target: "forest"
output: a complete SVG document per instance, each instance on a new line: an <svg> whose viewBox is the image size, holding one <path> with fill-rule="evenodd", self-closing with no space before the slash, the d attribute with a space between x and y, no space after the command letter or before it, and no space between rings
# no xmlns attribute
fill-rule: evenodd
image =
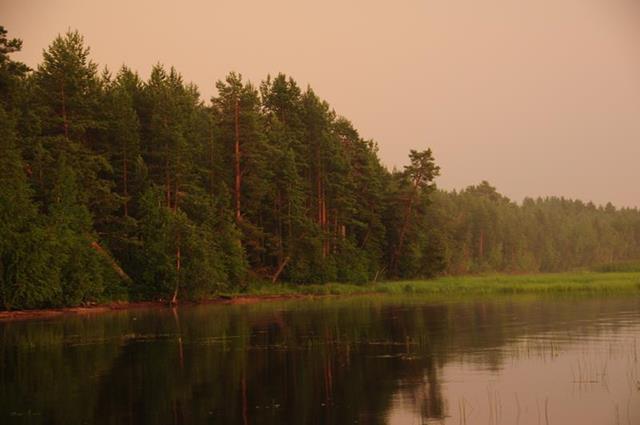
<svg viewBox="0 0 640 425"><path fill-rule="evenodd" d="M57 37L43 53L42 61L34 70L10 57L23 45L0 26L0 309L21 309L81 305L115 299L203 299L229 289L241 290L256 281L302 284L333 282L364 283L374 281L491 272L555 272L640 259L640 210L633 208L620 208L555 197L511 201L486 181L459 191L444 191L435 186L440 169L425 141L416 141L417 150L408 152L408 165L401 170L390 170L379 160L376 142L363 139L351 123L308 87L303 89L287 75L268 76L256 86L234 71L215 83L217 94L208 101L173 68L157 64L146 81L126 66L113 73L94 64L82 36L73 30Z"/></svg>

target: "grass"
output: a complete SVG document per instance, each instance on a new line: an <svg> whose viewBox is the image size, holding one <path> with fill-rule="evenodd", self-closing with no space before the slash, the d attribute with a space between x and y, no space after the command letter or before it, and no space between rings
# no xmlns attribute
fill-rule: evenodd
<svg viewBox="0 0 640 425"><path fill-rule="evenodd" d="M640 273L607 273L582 272L578 273L541 274L529 275L503 275L444 277L429 281L390 282L381 288L383 292L409 292L430 294L457 293L488 294L513 293L540 293L585 291L598 292L640 291Z"/></svg>
<svg viewBox="0 0 640 425"><path fill-rule="evenodd" d="M495 274L491 275L442 277L430 280L416 280L381 282L360 285L335 283L304 285L257 283L250 286L246 292L225 294L233 297L241 295L260 296L336 295L352 295L368 293L389 294L454 295L484 295L501 294L590 292L595 293L640 292L640 272L573 272L568 273L517 275Z"/></svg>

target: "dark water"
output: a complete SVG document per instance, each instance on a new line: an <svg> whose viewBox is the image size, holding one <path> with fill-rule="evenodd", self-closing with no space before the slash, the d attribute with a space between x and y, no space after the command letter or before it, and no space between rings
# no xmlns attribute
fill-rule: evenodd
<svg viewBox="0 0 640 425"><path fill-rule="evenodd" d="M0 323L0 424L27 423L74 424L206 423L217 424L410 424L429 423L462 424L640 424L640 299L636 297L580 298L503 298L491 300L442 301L402 298L362 297L238 306L206 306L128 311L89 317L69 317L51 320Z"/></svg>

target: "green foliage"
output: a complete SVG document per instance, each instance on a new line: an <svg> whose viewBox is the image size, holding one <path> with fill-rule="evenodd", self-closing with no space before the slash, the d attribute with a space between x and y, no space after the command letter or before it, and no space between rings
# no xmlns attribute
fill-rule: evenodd
<svg viewBox="0 0 640 425"><path fill-rule="evenodd" d="M640 261L624 261L622 262L618 262L607 264L597 265L591 269L596 272L607 273L617 273L622 272L627 273L636 272L640 272Z"/></svg>
<svg viewBox="0 0 640 425"><path fill-rule="evenodd" d="M437 190L434 182L440 171L430 149L411 151L405 169L391 172L380 163L376 142L362 139L355 128L309 88L302 90L292 78L280 74L255 86L234 72L216 83L218 93L205 105L194 85L186 83L176 69L155 65L147 82L125 66L113 77L106 70L100 74L81 35L71 31L57 37L44 53L42 62L34 72L9 57L22 46L0 26L0 301L5 309L85 304L115 297L175 300L207 298L217 293L243 291L254 281L301 285L319 293L341 292L346 288L328 282L354 283L359 292L366 282L392 278L419 278L468 273L564 271L598 264L614 270L620 262L640 259L640 211L597 206L560 198L526 199L520 206L501 195L487 181L455 193ZM422 289L404 285L414 292Z"/></svg>
<svg viewBox="0 0 640 425"><path fill-rule="evenodd" d="M447 236L446 272L456 274L495 271L520 272L556 272L637 259L640 255L638 224L639 215L636 209L614 210L563 198L551 198L527 199L519 206L498 193L488 183L484 182L477 186L472 186L460 192L436 192L432 198L431 211L437 212L429 216L428 227L440 229Z"/></svg>
<svg viewBox="0 0 640 425"><path fill-rule="evenodd" d="M59 277L54 273L49 273L49 264L53 260L54 254L49 238L37 214L36 206L32 200L32 191L28 183L24 164L17 143L13 121L8 116L3 107L0 106L0 299L5 309L34 307L55 297L58 291Z"/></svg>
<svg viewBox="0 0 640 425"><path fill-rule="evenodd" d="M25 64L11 60L9 54L20 51L22 43L21 39L8 39L6 29L0 25L0 102L7 112L11 110L16 106L17 97L21 95L20 90L20 86L23 81L25 76L29 69Z"/></svg>

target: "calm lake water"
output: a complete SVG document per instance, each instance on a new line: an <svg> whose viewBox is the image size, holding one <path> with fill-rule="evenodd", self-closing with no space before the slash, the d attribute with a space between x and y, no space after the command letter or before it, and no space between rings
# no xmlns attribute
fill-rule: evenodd
<svg viewBox="0 0 640 425"><path fill-rule="evenodd" d="M70 424L168 424L191 423L232 424L522 424L595 425L640 424L640 298L633 296L597 298L578 297L546 298L524 296L462 301L372 296L227 306L215 305L127 311L91 316L0 323L0 424L27 423Z"/></svg>

